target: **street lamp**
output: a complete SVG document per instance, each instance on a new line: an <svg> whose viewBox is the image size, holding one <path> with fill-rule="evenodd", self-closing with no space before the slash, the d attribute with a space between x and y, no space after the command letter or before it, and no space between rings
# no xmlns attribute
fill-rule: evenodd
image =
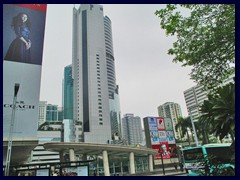
<svg viewBox="0 0 240 180"><path fill-rule="evenodd" d="M197 147L199 144L198 139L195 127L192 117L191 109L194 108L199 107L196 105L194 106L192 106L187 109L189 109L190 117L191 122L194 134L194 137L196 145Z"/></svg>
<svg viewBox="0 0 240 180"><path fill-rule="evenodd" d="M13 104L12 108L12 112L10 126L9 136L8 141L8 145L6 161L5 174L5 176L9 176L9 170L11 158L12 142L13 130L14 126L15 112L16 108L16 104L17 96L20 85L19 83L15 83L14 90Z"/></svg>

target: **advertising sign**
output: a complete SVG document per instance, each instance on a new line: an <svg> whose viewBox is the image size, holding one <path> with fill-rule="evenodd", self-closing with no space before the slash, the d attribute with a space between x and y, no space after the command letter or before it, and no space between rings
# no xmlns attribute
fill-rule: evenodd
<svg viewBox="0 0 240 180"><path fill-rule="evenodd" d="M76 167L68 167L62 168L62 176L88 176L88 166L80 166Z"/></svg>
<svg viewBox="0 0 240 180"><path fill-rule="evenodd" d="M156 118L150 117L149 119L148 117L148 122L150 132L151 131L157 131L158 129L157 125Z"/></svg>
<svg viewBox="0 0 240 180"><path fill-rule="evenodd" d="M173 131L173 127L171 118L164 118L165 122L166 131Z"/></svg>
<svg viewBox="0 0 240 180"><path fill-rule="evenodd" d="M163 160L164 159L169 159L170 157L169 149L168 142L160 142L160 153L162 153Z"/></svg>
<svg viewBox="0 0 240 180"><path fill-rule="evenodd" d="M160 144L159 143L159 138L158 131L150 131L151 144L154 145Z"/></svg>
<svg viewBox="0 0 240 180"><path fill-rule="evenodd" d="M168 141L167 138L166 131L159 131L159 141L162 142L167 142Z"/></svg>
<svg viewBox="0 0 240 180"><path fill-rule="evenodd" d="M176 144L174 136L174 132L172 131L166 131L167 138L168 144Z"/></svg>
<svg viewBox="0 0 240 180"><path fill-rule="evenodd" d="M3 138L7 138L9 133L11 118L13 107L14 87L17 82L19 85L19 90L17 96L14 124L13 137L15 139L37 139L38 109L40 90L41 71L45 24L46 12L47 4L3 4Z"/></svg>
<svg viewBox="0 0 240 180"><path fill-rule="evenodd" d="M160 117L156 118L156 119L158 126L158 130L165 130L164 118Z"/></svg>

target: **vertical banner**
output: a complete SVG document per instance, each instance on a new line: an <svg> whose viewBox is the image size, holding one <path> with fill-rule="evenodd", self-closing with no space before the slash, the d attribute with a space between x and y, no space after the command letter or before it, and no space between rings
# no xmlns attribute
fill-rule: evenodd
<svg viewBox="0 0 240 180"><path fill-rule="evenodd" d="M167 138L168 144L176 144L174 136L174 132L172 131L166 131Z"/></svg>
<svg viewBox="0 0 240 180"><path fill-rule="evenodd" d="M159 131L159 141L162 142L167 142L168 141L167 138L166 131Z"/></svg>
<svg viewBox="0 0 240 180"><path fill-rule="evenodd" d="M152 131L157 131L158 129L157 125L156 118L150 117L148 118L148 122L149 130Z"/></svg>
<svg viewBox="0 0 240 180"><path fill-rule="evenodd" d="M159 138L158 131L150 131L151 144L154 145L160 144L159 143Z"/></svg>
<svg viewBox="0 0 240 180"><path fill-rule="evenodd" d="M158 126L158 130L165 130L164 118L160 117L159 117L157 118L156 118Z"/></svg>
<svg viewBox="0 0 240 180"><path fill-rule="evenodd" d="M43 51L45 24L47 4L3 4L3 133L4 139L8 137L12 113L14 92L14 87L17 82L20 85L17 97L15 115L14 121L13 140L20 139L18 140L29 139L37 139L38 108L40 92L41 70Z"/></svg>
<svg viewBox="0 0 240 180"><path fill-rule="evenodd" d="M169 149L168 142L161 142L160 145L160 151L162 154L163 159L169 159L170 157Z"/></svg>
<svg viewBox="0 0 240 180"><path fill-rule="evenodd" d="M173 131L173 127L171 118L164 118L165 122L166 131Z"/></svg>

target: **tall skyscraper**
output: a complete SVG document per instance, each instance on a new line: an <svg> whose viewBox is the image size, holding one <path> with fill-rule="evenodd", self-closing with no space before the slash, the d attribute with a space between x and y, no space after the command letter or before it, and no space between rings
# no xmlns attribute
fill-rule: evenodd
<svg viewBox="0 0 240 180"><path fill-rule="evenodd" d="M108 143L106 142L111 139L112 132L115 132L111 128L117 123L111 126L110 114L118 118L113 120L119 120L118 116L110 112L112 111L120 114L119 108L118 94L115 77L114 60L112 41L111 22L109 18L103 15L103 8L101 5L89 4L82 4L79 9L73 8L73 67L72 72L74 81L73 92L73 104L74 108L73 117L76 129L76 142Z"/></svg>
<svg viewBox="0 0 240 180"><path fill-rule="evenodd" d="M176 137L179 137L179 135L175 128L176 125L178 121L179 116L180 117L182 117L182 114L180 105L176 103L172 102L168 102L164 103L165 104L159 106L158 109L158 114L160 117L169 118L172 120L173 128L174 132Z"/></svg>
<svg viewBox="0 0 240 180"><path fill-rule="evenodd" d="M143 141L142 129L141 124L141 118L137 116L135 117L134 118L134 114L125 114L123 118L122 119L122 135L125 140L127 140L129 145L134 145L142 143Z"/></svg>

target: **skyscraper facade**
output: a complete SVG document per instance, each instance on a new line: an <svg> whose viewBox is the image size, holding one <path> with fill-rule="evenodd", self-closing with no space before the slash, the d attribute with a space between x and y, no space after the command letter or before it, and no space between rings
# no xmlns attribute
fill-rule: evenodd
<svg viewBox="0 0 240 180"><path fill-rule="evenodd" d="M158 113L159 117L170 118L172 120L173 128L174 132L176 137L179 137L179 135L175 128L176 125L178 121L179 116L180 117L182 117L182 113L180 105L176 103L172 102L168 102L164 103L165 104L159 106L158 109Z"/></svg>
<svg viewBox="0 0 240 180"><path fill-rule="evenodd" d="M123 118L122 119L122 135L125 140L127 140L128 144L130 145L134 145L139 144L143 142L142 128L141 123L141 118L137 116L135 117L134 118L134 114L125 114Z"/></svg>
<svg viewBox="0 0 240 180"><path fill-rule="evenodd" d="M108 17L104 17L103 12L103 8L101 5L89 4L82 4L78 9L73 7L73 59L72 76L74 80L73 87L73 108L74 106L73 117L76 131L75 132L77 142L107 143L107 141L111 139L111 133L112 135L110 114L111 110L116 111L116 109L110 107L110 100L115 103L119 102L113 98L118 94L117 89L115 75L114 59L112 43L111 21ZM116 105L111 107L117 107Z"/></svg>

